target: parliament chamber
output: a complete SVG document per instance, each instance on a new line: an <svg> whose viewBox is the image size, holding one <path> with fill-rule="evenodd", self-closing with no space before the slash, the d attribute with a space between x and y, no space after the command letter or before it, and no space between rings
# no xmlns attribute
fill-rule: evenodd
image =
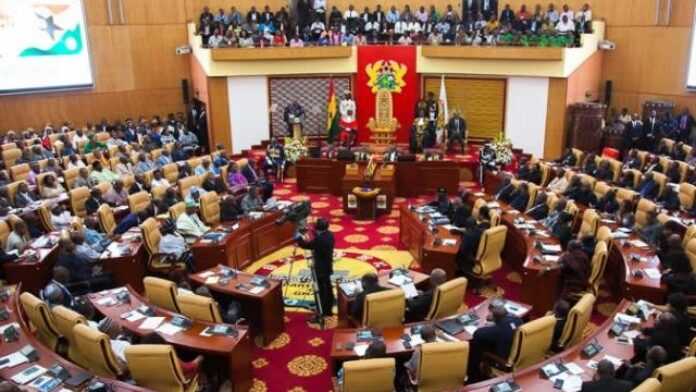
<svg viewBox="0 0 696 392"><path fill-rule="evenodd" d="M436 1L432 3L305 0L261 3L217 0L19 0L0 2L0 256L0 391L230 391L237 392L586 391L696 392L696 194L696 43L693 39L696 0L574 0L548 4L492 0Z"/></svg>

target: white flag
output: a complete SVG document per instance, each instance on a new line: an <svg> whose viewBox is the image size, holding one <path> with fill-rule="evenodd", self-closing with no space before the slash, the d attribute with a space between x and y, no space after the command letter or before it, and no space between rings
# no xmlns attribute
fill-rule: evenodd
<svg viewBox="0 0 696 392"><path fill-rule="evenodd" d="M440 113L443 124L446 124L449 118L448 109L448 105L444 74L442 75L441 80L439 100L440 108Z"/></svg>

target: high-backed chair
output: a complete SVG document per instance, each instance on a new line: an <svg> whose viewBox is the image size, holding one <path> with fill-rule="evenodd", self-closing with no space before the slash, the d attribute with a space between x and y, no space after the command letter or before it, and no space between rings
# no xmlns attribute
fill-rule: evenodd
<svg viewBox="0 0 696 392"><path fill-rule="evenodd" d="M176 221L180 215L184 213L186 209L186 206L184 202L178 202L170 207L169 209L169 213L170 217L173 221Z"/></svg>
<svg viewBox="0 0 696 392"><path fill-rule="evenodd" d="M44 186L43 184L46 177L51 176L55 177L55 174L52 172L43 172L45 173L38 174L36 177L36 190L39 195L42 195L43 188Z"/></svg>
<svg viewBox="0 0 696 392"><path fill-rule="evenodd" d="M685 247L686 245L691 239L696 238L696 224L691 224L687 229L683 237L682 242L682 246Z"/></svg>
<svg viewBox="0 0 696 392"><path fill-rule="evenodd" d="M649 153L646 151L642 150L638 150L637 152L638 158L639 158L641 162L641 167L637 170L642 170L643 167L647 164L647 160Z"/></svg>
<svg viewBox="0 0 696 392"><path fill-rule="evenodd" d="M493 227L499 226L501 223L501 214L499 210L490 210L489 212L490 222L490 226Z"/></svg>
<svg viewBox="0 0 696 392"><path fill-rule="evenodd" d="M574 166L580 166L583 161L584 156L584 152L581 150L576 148L572 148L572 152L576 159L576 165Z"/></svg>
<svg viewBox="0 0 696 392"><path fill-rule="evenodd" d="M688 241L684 249L688 257L693 270L696 270L696 238L692 238L692 239Z"/></svg>
<svg viewBox="0 0 696 392"><path fill-rule="evenodd" d="M18 190L18 186L22 183L27 183L24 181L16 181L9 183L7 186L7 192L10 204L14 204L15 202L15 197Z"/></svg>
<svg viewBox="0 0 696 392"><path fill-rule="evenodd" d="M607 244L607 248L609 249L611 245L612 236L612 232L610 228L607 226L600 226L597 231L597 233L596 237L597 241L601 241Z"/></svg>
<svg viewBox="0 0 696 392"><path fill-rule="evenodd" d="M507 226L501 225L485 230L482 234L477 251L475 264L472 273L475 278L482 279L488 279L492 273L500 269L502 265L501 253L505 244L507 233Z"/></svg>
<svg viewBox="0 0 696 392"><path fill-rule="evenodd" d="M109 336L96 329L83 324L76 324L73 329L74 340L81 355L85 358L89 370L98 376L105 377L117 378L123 375L126 369L118 362L112 350L110 342Z"/></svg>
<svg viewBox="0 0 696 392"><path fill-rule="evenodd" d="M566 212L572 216L572 221L575 221L580 211L580 210L576 203L572 200L571 200L567 202L565 212Z"/></svg>
<svg viewBox="0 0 696 392"><path fill-rule="evenodd" d="M341 392L392 392L394 388L394 379L396 371L394 358L379 358L375 359L368 359L348 361L343 364L344 374L343 388Z"/></svg>
<svg viewBox="0 0 696 392"><path fill-rule="evenodd" d="M168 280L150 276L146 276L143 281L145 292L145 296L150 303L156 306L175 312L180 312L177 300L177 288L175 283Z"/></svg>
<svg viewBox="0 0 696 392"><path fill-rule="evenodd" d="M397 326L401 325L404 319L405 309L405 299L404 292L400 289L394 289L368 294L365 298L362 325L369 328L383 328Z"/></svg>
<svg viewBox="0 0 696 392"><path fill-rule="evenodd" d="M687 357L673 363L659 367L655 372L656 377L661 383L661 391L666 392L676 392L693 391L696 386L696 357Z"/></svg>
<svg viewBox="0 0 696 392"><path fill-rule="evenodd" d="M159 250L159 243L161 239L160 226L158 221L154 218L147 218L140 226L142 236L146 251L148 254L148 269L153 272L162 273L167 273L174 270L186 268L184 264L173 259L172 255L160 253Z"/></svg>
<svg viewBox="0 0 696 392"><path fill-rule="evenodd" d="M1 220L0 223L0 245L4 250L6 243L7 239L11 231L11 229L9 223L5 220Z"/></svg>
<svg viewBox="0 0 696 392"><path fill-rule="evenodd" d="M151 199L149 193L145 191L141 191L128 196L128 205L131 213L136 213L146 209L151 203Z"/></svg>
<svg viewBox="0 0 696 392"><path fill-rule="evenodd" d="M551 178L551 167L548 163L542 162L540 162L539 165L541 172L541 180L540 185L541 187L545 187L549 182Z"/></svg>
<svg viewBox="0 0 696 392"><path fill-rule="evenodd" d="M528 182L528 188L529 196L528 203L526 207L526 211L533 207L536 200L536 198L540 189L540 186L530 182Z"/></svg>
<svg viewBox="0 0 696 392"><path fill-rule="evenodd" d="M198 375L195 376L190 380L186 378L181 368L179 358L171 345L154 345L141 344L128 346L125 350L125 356L128 363L131 377L136 381L137 385L158 392L195 392L198 388Z"/></svg>
<svg viewBox="0 0 696 392"><path fill-rule="evenodd" d="M27 180L31 171L31 167L27 162L22 164L16 164L10 167L9 170L12 181L18 181Z"/></svg>
<svg viewBox="0 0 696 392"><path fill-rule="evenodd" d="M621 175L622 169L622 162L616 159L612 158L608 159L611 170L612 170L613 176L612 180L615 182L619 181Z"/></svg>
<svg viewBox="0 0 696 392"><path fill-rule="evenodd" d="M192 175L178 180L178 185L180 194L182 198L187 197L189 189L193 186L200 186L202 180L198 176Z"/></svg>
<svg viewBox="0 0 696 392"><path fill-rule="evenodd" d="M612 189L612 186L611 186L605 182L601 181L598 181L595 185L594 189L593 191L598 200L602 197Z"/></svg>
<svg viewBox="0 0 696 392"><path fill-rule="evenodd" d="M658 184L659 188L658 195L657 193L657 198L661 197L663 195L668 182L667 177L665 174L657 172L653 172L653 177L654 181Z"/></svg>
<svg viewBox="0 0 696 392"><path fill-rule="evenodd" d="M37 210L43 230L49 232L55 231L55 228L52 222L52 217L47 204L42 204Z"/></svg>
<svg viewBox="0 0 696 392"><path fill-rule="evenodd" d="M178 166L176 163L169 163L171 164L164 165L161 169L163 177L167 179L171 184L175 184L177 180L179 175Z"/></svg>
<svg viewBox="0 0 696 392"><path fill-rule="evenodd" d="M151 156L152 160L156 160L161 156L162 152L162 148L157 148L159 149L154 149L150 151Z"/></svg>
<svg viewBox="0 0 696 392"><path fill-rule="evenodd" d="M596 236L600 220L600 217L596 210L588 208L584 211L581 225L577 236L581 238L587 235Z"/></svg>
<svg viewBox="0 0 696 392"><path fill-rule="evenodd" d="M694 202L696 199L696 185L690 184L691 183L682 182L679 186L679 191L678 195L680 202L681 207L689 211L694 206Z"/></svg>
<svg viewBox="0 0 696 392"><path fill-rule="evenodd" d="M477 198L479 199L476 199L472 208L472 215L475 219L479 220L480 218L479 212L481 207L487 204L486 200L482 198Z"/></svg>
<svg viewBox="0 0 696 392"><path fill-rule="evenodd" d="M73 215L80 217L84 217L88 214L85 207L86 201L90 198L90 193L89 188L85 187L79 187L72 190L68 193L69 197L70 205Z"/></svg>
<svg viewBox="0 0 696 392"><path fill-rule="evenodd" d="M22 150L18 148L11 148L2 150L2 158L5 164L5 167L8 168L13 166L17 160L19 160L22 155Z"/></svg>
<svg viewBox="0 0 696 392"><path fill-rule="evenodd" d="M568 315L562 332L557 345L558 352L577 344L582 340L584 331L590 320L596 298L594 294L586 293L580 299L571 309Z"/></svg>
<svg viewBox="0 0 696 392"><path fill-rule="evenodd" d="M662 388L661 383L655 378L651 377L642 382L642 383L632 390L632 392L661 392Z"/></svg>
<svg viewBox="0 0 696 392"><path fill-rule="evenodd" d="M208 225L213 226L217 225L220 221L220 198L216 192L212 191L213 192L208 192L200 196L200 211L201 217L204 223Z"/></svg>
<svg viewBox="0 0 696 392"><path fill-rule="evenodd" d="M55 325L59 333L65 338L68 343L68 351L67 353L70 360L83 367L87 368L89 365L88 361L84 358L77 346L74 335L74 326L80 324L87 324L86 318L82 315L72 310L60 305L51 308L52 315Z"/></svg>
<svg viewBox="0 0 696 392"><path fill-rule="evenodd" d="M495 362L498 368L508 372L531 366L543 360L552 343L553 334L556 321L554 315L549 315L526 323L519 327L515 332L509 356L505 359L491 357L495 359Z"/></svg>
<svg viewBox="0 0 696 392"><path fill-rule="evenodd" d="M72 169L67 169L63 171L63 173L64 183L67 190L69 190L73 189L75 180L79 177L79 168L70 168Z"/></svg>
<svg viewBox="0 0 696 392"><path fill-rule="evenodd" d="M617 201L621 204L622 204L627 201L631 201L635 199L638 195L638 193L630 189L626 188L618 188L617 190L616 197Z"/></svg>
<svg viewBox="0 0 696 392"><path fill-rule="evenodd" d="M588 280L588 290L596 297L599 293L599 287L606 268L608 256L608 248L606 243L602 241L598 241L595 247L594 253L591 262L591 273Z"/></svg>
<svg viewBox="0 0 696 392"><path fill-rule="evenodd" d="M98 207L97 214L98 220L101 230L105 233L109 235L113 232L117 225L115 219L112 208L107 204L103 204Z"/></svg>
<svg viewBox="0 0 696 392"><path fill-rule="evenodd" d="M687 354L686 356L689 357L696 356L696 337L694 337L691 342L688 349Z"/></svg>
<svg viewBox="0 0 696 392"><path fill-rule="evenodd" d="M153 199L156 200L160 199L164 197L168 188L166 185L159 185L161 186L152 187L151 190L151 194Z"/></svg>
<svg viewBox="0 0 696 392"><path fill-rule="evenodd" d="M433 320L438 319L456 314L459 309L463 306L468 282L466 278L460 277L446 282L438 286L435 290L430 309L426 318L428 320Z"/></svg>
<svg viewBox="0 0 696 392"><path fill-rule="evenodd" d="M47 304L29 292L23 292L20 296L20 300L23 309L32 325L36 330L36 335L42 343L52 350L56 350L61 336L53 321L50 311Z"/></svg>
<svg viewBox="0 0 696 392"><path fill-rule="evenodd" d="M640 199L637 205L635 215L635 221L636 225L640 228L646 225L648 220L649 213L656 210L657 207L655 203L647 199Z"/></svg>
<svg viewBox="0 0 696 392"><path fill-rule="evenodd" d="M177 303L182 314L192 319L214 323L222 323L223 321L219 309L219 305L212 298L190 293L177 294Z"/></svg>
<svg viewBox="0 0 696 392"><path fill-rule="evenodd" d="M17 148L17 144L15 143L5 143L1 145L0 146L0 150L4 151L5 150Z"/></svg>
<svg viewBox="0 0 696 392"><path fill-rule="evenodd" d="M437 392L445 390L456 390L463 385L466 380L469 355L469 342L437 342L435 343L425 343L421 345L421 356L416 376L418 382L417 387L418 392Z"/></svg>

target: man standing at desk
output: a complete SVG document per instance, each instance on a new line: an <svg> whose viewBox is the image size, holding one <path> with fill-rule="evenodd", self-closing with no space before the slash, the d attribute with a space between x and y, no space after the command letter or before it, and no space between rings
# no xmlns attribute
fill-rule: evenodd
<svg viewBox="0 0 696 392"><path fill-rule="evenodd" d="M314 238L310 240L306 240L301 234L297 234L296 239L297 243L301 248L311 250L313 258L313 267L316 275L318 291L318 295L321 306L322 317L331 316L334 298L331 282L331 276L333 273L333 266L334 236L329 230L329 224L325 219L319 218L315 224L315 231Z"/></svg>

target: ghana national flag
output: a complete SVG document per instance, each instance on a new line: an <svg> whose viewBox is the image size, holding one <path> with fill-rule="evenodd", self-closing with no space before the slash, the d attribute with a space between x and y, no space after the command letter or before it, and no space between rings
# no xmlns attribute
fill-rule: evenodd
<svg viewBox="0 0 696 392"><path fill-rule="evenodd" d="M339 125L338 104L335 89L334 83L333 79L330 79L328 88L327 103L327 139L330 144L335 141L339 131Z"/></svg>

